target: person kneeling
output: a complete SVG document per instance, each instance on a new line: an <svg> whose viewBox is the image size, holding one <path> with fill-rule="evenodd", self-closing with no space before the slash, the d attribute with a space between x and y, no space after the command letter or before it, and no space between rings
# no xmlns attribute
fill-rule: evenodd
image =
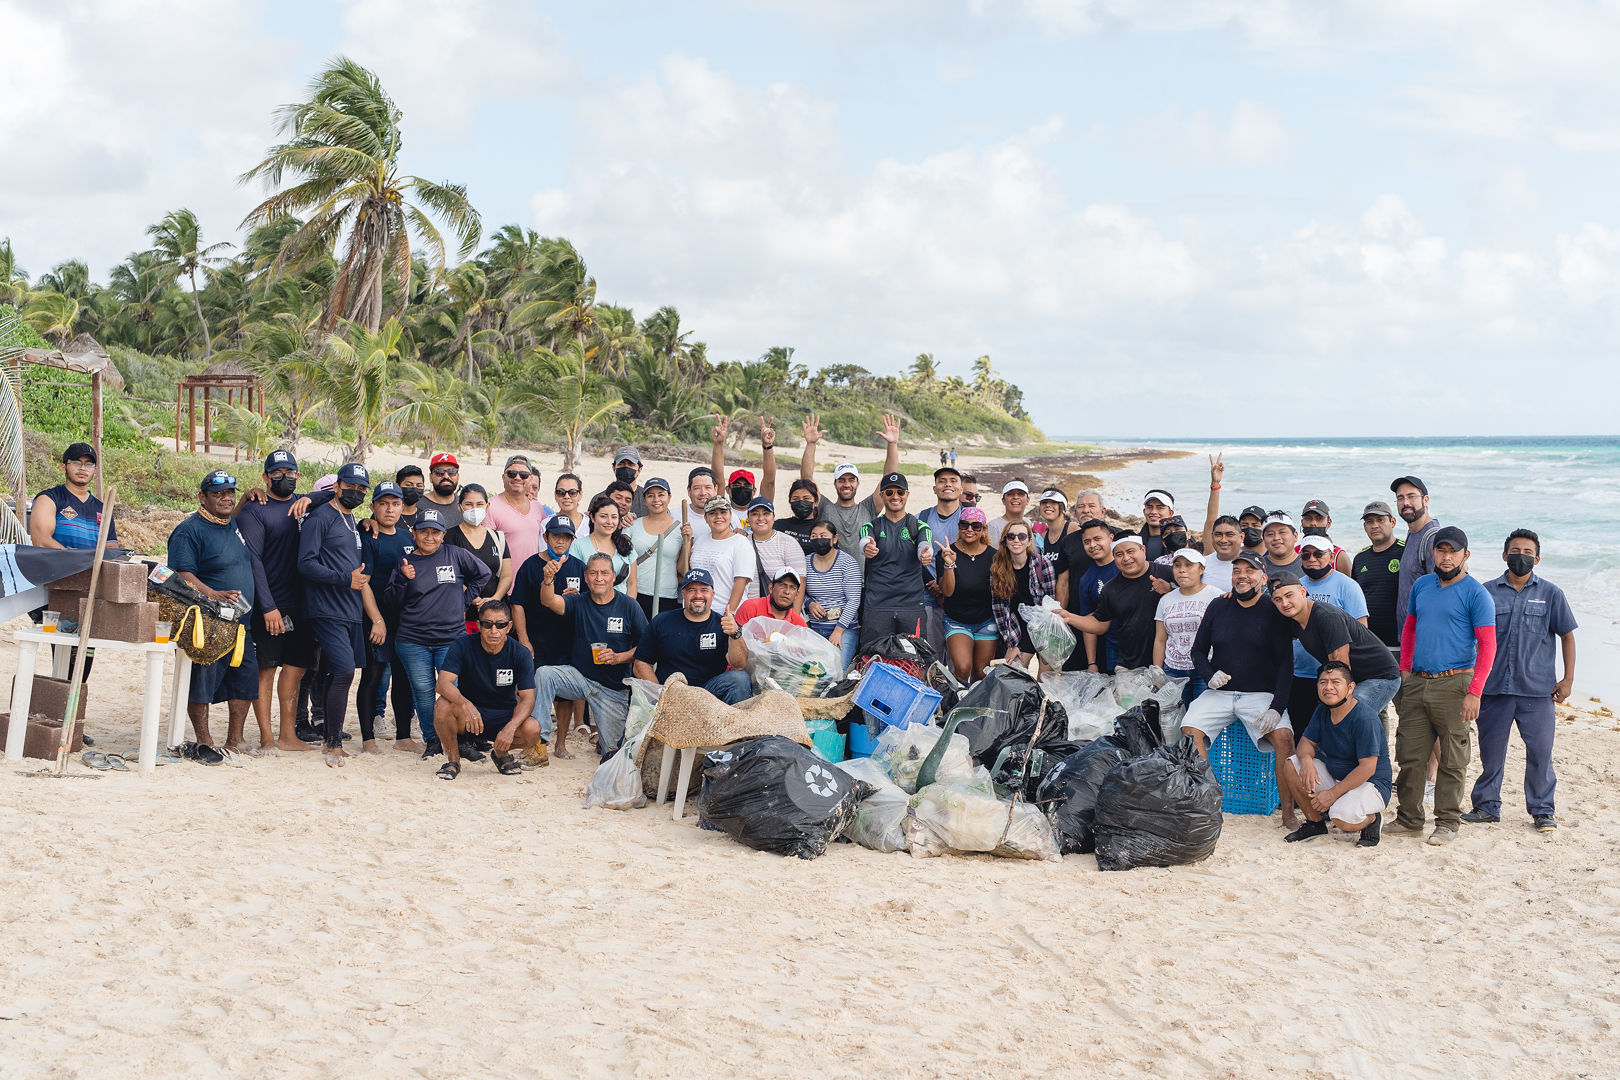
<svg viewBox="0 0 1620 1080"><path fill-rule="evenodd" d="M1359 847L1371 847L1379 844L1381 820L1391 792L1392 772L1384 730L1376 712L1356 699L1349 665L1333 659L1320 666L1316 687L1320 701L1289 762L1292 767L1280 773L1309 820L1284 838L1289 842L1304 841L1328 832L1325 816L1344 833L1360 832Z"/></svg>
<svg viewBox="0 0 1620 1080"><path fill-rule="evenodd" d="M700 567L688 570L681 583L682 609L663 612L653 618L637 648L632 667L635 678L663 683L679 671L691 686L703 688L726 704L739 704L751 697L752 685L746 670L747 652L737 621L729 614L716 614L712 607L714 592L712 576Z"/></svg>
<svg viewBox="0 0 1620 1080"><path fill-rule="evenodd" d="M495 732L492 761L502 775L514 775L522 769L512 751L529 749L540 741L540 725L532 714L535 701L534 665L531 652L510 638L511 609L505 600L489 600L479 610L478 635L458 638L448 649L437 676L433 723L448 760L436 773L441 779L454 780L461 770L458 738Z"/></svg>

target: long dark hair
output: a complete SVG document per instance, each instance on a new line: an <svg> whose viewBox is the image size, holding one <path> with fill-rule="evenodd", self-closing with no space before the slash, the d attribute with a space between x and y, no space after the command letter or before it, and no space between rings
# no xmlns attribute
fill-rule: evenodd
<svg viewBox="0 0 1620 1080"><path fill-rule="evenodd" d="M1016 572L1007 543L1006 530L1020 526L1033 538L1033 531L1027 521L1008 522L1004 530L992 561L990 577L990 591L995 598L1006 601L1011 599L1016 588ZM1032 559L1043 557L1033 551L1032 539L1026 549L1026 567Z"/></svg>
<svg viewBox="0 0 1620 1080"><path fill-rule="evenodd" d="M595 516L599 510L607 506L612 506L620 515L620 523L611 536L611 542L616 552L622 557L628 557L633 551L631 542L625 534L622 522L624 513L619 510L618 504L608 495L604 493L593 497L588 507L587 516L590 520L590 532L595 533Z"/></svg>

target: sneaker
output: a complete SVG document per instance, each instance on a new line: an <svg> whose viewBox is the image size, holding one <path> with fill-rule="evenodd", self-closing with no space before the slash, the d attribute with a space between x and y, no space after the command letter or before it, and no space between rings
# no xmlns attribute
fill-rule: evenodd
<svg viewBox="0 0 1620 1080"><path fill-rule="evenodd" d="M1535 830L1542 833L1557 832L1558 826L1555 817L1549 814L1547 815L1536 815L1533 819Z"/></svg>
<svg viewBox="0 0 1620 1080"><path fill-rule="evenodd" d="M1473 824L1484 824L1499 823L1501 819L1498 815L1475 809L1461 815L1461 820L1466 823Z"/></svg>
<svg viewBox="0 0 1620 1080"><path fill-rule="evenodd" d="M1313 821L1307 820L1300 827L1284 836L1285 842L1296 842L1308 840L1318 836L1326 835L1328 831L1327 823L1323 820Z"/></svg>
<svg viewBox="0 0 1620 1080"><path fill-rule="evenodd" d="M458 739L458 748L462 759L471 762L478 762L483 760L485 755L471 739Z"/></svg>
<svg viewBox="0 0 1620 1080"><path fill-rule="evenodd" d="M443 750L441 744L435 743L425 746L420 757L424 760L443 755Z"/></svg>
<svg viewBox="0 0 1620 1080"><path fill-rule="evenodd" d="M225 761L224 755L211 745L194 742L186 742L177 747L172 748L172 752L177 752L180 757L208 766L218 766Z"/></svg>
<svg viewBox="0 0 1620 1080"><path fill-rule="evenodd" d="M295 736L299 741L312 744L324 742L323 735L319 733L308 723L295 725Z"/></svg>
<svg viewBox="0 0 1620 1080"><path fill-rule="evenodd" d="M1374 816L1372 822L1360 831L1360 838L1357 842L1357 847L1377 847L1380 841L1382 814Z"/></svg>
<svg viewBox="0 0 1620 1080"><path fill-rule="evenodd" d="M1457 830L1438 826L1430 834L1427 839L1427 844L1431 846L1443 846L1453 841L1457 835Z"/></svg>
<svg viewBox="0 0 1620 1080"><path fill-rule="evenodd" d="M1416 825L1408 825L1401 823L1398 819L1389 826L1389 830L1392 834L1404 836L1420 836L1423 834L1424 826L1422 822Z"/></svg>

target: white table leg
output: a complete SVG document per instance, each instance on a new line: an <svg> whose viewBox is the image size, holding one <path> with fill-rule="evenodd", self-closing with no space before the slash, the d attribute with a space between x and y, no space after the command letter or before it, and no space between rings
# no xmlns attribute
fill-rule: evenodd
<svg viewBox="0 0 1620 1080"><path fill-rule="evenodd" d="M57 679L64 680L70 677L73 649L67 646L58 646L52 645L52 658L53 666L52 677Z"/></svg>
<svg viewBox="0 0 1620 1080"><path fill-rule="evenodd" d="M11 702L10 720L5 745L4 758L9 761L20 760L23 753L31 703L32 682L34 678L39 646L38 642L24 640L18 642L18 659L14 686Z"/></svg>
<svg viewBox="0 0 1620 1080"><path fill-rule="evenodd" d="M677 782L673 820L680 821L684 815L684 806L688 793L691 770L695 755L702 752L702 748L685 748L680 751L679 774L677 778Z"/></svg>
<svg viewBox="0 0 1620 1080"><path fill-rule="evenodd" d="M157 748L162 709L164 704L163 685L164 653L150 650L146 655L146 683L143 704L139 753L139 771L142 776L155 773Z"/></svg>
<svg viewBox="0 0 1620 1080"><path fill-rule="evenodd" d="M662 752L660 772L655 799L653 804L655 808L662 806L669 789L668 785L671 771L678 751L669 745L664 745Z"/></svg>
<svg viewBox="0 0 1620 1080"><path fill-rule="evenodd" d="M190 678L193 662L184 650L176 648L175 653L176 661L171 694L171 717L169 731L169 746L176 746L182 742L187 718L187 706Z"/></svg>

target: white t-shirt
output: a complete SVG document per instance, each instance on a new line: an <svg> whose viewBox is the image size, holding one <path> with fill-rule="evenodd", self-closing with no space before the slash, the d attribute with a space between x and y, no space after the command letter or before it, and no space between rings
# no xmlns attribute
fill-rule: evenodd
<svg viewBox="0 0 1620 1080"><path fill-rule="evenodd" d="M743 577L751 580L758 576L752 542L748 537L735 533L723 540L716 540L705 524L700 523L695 529L690 564L691 568L706 570L714 580L714 610L724 612L729 605L736 578Z"/></svg>
<svg viewBox="0 0 1620 1080"><path fill-rule="evenodd" d="M1205 584L1213 586L1223 593L1232 591L1232 569L1235 561L1222 561L1218 555L1211 555L1206 558L1206 564L1202 579Z"/></svg>
<svg viewBox="0 0 1620 1080"><path fill-rule="evenodd" d="M1154 618L1165 625L1167 633L1164 667L1190 671L1193 667L1191 650L1200 622L1209 604L1224 591L1206 583L1199 592L1189 595L1183 594L1178 588L1160 597Z"/></svg>

